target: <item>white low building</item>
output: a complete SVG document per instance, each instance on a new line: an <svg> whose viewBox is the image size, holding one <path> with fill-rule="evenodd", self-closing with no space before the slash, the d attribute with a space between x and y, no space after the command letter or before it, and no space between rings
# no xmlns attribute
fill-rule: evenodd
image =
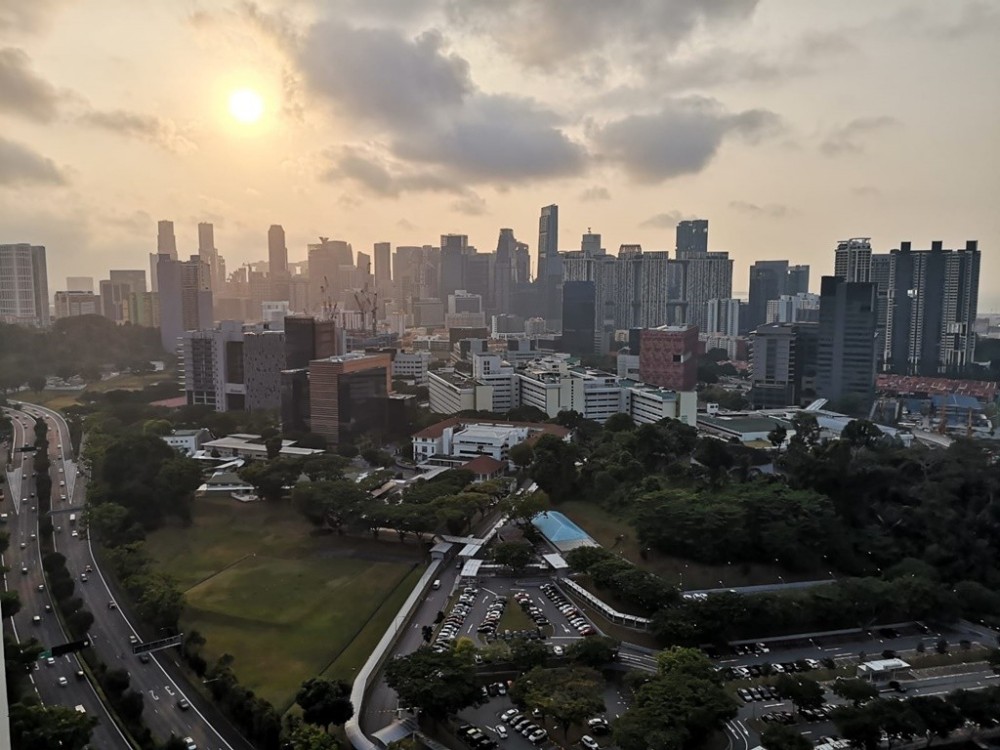
<svg viewBox="0 0 1000 750"><path fill-rule="evenodd" d="M395 352L392 362L392 378L397 379L411 380L417 385L423 386L428 384L428 374L429 366L432 356L430 352L425 350L410 352Z"/></svg>
<svg viewBox="0 0 1000 750"><path fill-rule="evenodd" d="M260 435L246 434L231 434L231 435L204 443L203 449L215 455L222 457L237 457L249 459L267 459L267 447ZM325 453L320 449L305 448L296 446L295 441L282 440L278 455L289 457L296 457L300 458Z"/></svg>
<svg viewBox="0 0 1000 750"><path fill-rule="evenodd" d="M464 461L471 461L481 456L488 456L509 466L509 452L512 447L526 441L531 441L545 434L551 434L563 440L569 440L570 431L557 425L542 423L521 423L472 419L468 420L456 417L438 423L416 433L412 438L414 462L434 465L435 458L450 459L437 462L443 465L458 465Z"/></svg>
<svg viewBox="0 0 1000 750"><path fill-rule="evenodd" d="M171 434L162 436L161 440L184 456L190 457L203 448L206 442L212 440L214 437L210 431L204 428L190 429L174 430Z"/></svg>

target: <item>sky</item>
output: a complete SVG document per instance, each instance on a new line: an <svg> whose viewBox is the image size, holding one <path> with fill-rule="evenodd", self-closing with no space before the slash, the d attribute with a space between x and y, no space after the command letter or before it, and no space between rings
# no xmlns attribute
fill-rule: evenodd
<svg viewBox="0 0 1000 750"><path fill-rule="evenodd" d="M649 250L672 250L678 219L709 218L709 247L735 257L734 290L747 290L747 266L758 258L811 264L813 289L832 268L836 240L867 235L878 253L910 240L920 249L939 239L952 248L978 238L983 255L979 311L1000 310L1000 189L1000 3L981 0L294 0L0 0L0 241L47 245L50 293L63 287L66 275L105 278L108 268L147 268L159 218L174 220L181 256L197 251L196 223L213 221L217 246L231 268L266 257L268 225L283 224L292 261L305 259L307 243L328 235L371 253L371 243L436 244L443 233L464 233L482 251L492 250L502 226L536 250L539 207L560 205L560 250L578 249L583 231L599 232L608 251L636 242ZM228 111L230 93L246 87L258 93L265 107L259 122L241 124Z"/></svg>

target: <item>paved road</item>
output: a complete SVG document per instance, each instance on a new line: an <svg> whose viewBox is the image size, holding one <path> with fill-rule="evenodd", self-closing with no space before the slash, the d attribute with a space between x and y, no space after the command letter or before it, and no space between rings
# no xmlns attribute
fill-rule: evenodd
<svg viewBox="0 0 1000 750"><path fill-rule="evenodd" d="M22 610L4 624L16 639L25 641L34 636L46 648L67 642L55 612L44 610L55 606L48 590L38 590L44 582L38 538L38 514L36 508L32 453L16 453L17 447L34 442L33 422L17 412L11 412L14 424L13 457L15 466L22 470L17 487L9 487L10 492L16 489L21 493L3 506L3 512L8 513L7 531L10 535L10 546L2 561L11 571L4 576L5 589L18 591L22 604ZM127 742L111 719L90 683L75 676L81 667L74 653L55 658L51 666L44 662L36 662L36 668L29 677L42 703L49 705L83 706L89 715L98 717L99 723L92 733L91 747L105 749L129 748ZM59 685L60 677L66 680L66 686ZM33 623L34 616L41 618L38 624Z"/></svg>
<svg viewBox="0 0 1000 750"><path fill-rule="evenodd" d="M31 414L44 414L48 422L53 481L53 524L63 530L55 534L56 546L67 558L67 566L76 580L76 591L95 618L90 634L94 649L105 664L121 666L130 673L132 689L144 694L143 719L155 736L164 740L172 733L181 737L190 736L201 750L249 750L252 746L235 731L213 706L195 691L189 689L174 662L176 649L156 652L145 665L131 652L130 635L143 640L154 640L163 634L138 632L133 626L134 620L119 603L97 565L89 539L72 538L68 512L82 513L86 497L86 475L77 475L77 468L71 459L71 444L67 423L58 413L33 405L25 405ZM95 570L84 584L79 577L88 564ZM187 697L192 707L184 712L177 705L180 697ZM60 480L66 483L67 501L60 501ZM108 609L111 601L116 601L116 609Z"/></svg>

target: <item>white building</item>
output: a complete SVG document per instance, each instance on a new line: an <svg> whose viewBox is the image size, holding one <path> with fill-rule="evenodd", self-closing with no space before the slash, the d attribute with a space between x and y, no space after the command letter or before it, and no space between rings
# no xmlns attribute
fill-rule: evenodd
<svg viewBox="0 0 1000 750"><path fill-rule="evenodd" d="M500 413L509 411L517 406L515 369L496 354L475 354L473 358L473 377L484 384L492 387L492 407L488 410Z"/></svg>
<svg viewBox="0 0 1000 750"><path fill-rule="evenodd" d="M262 307L262 321L267 324L270 330L284 330L284 318L289 315L290 311L289 301L281 300L279 301L264 301L261 303Z"/></svg>
<svg viewBox="0 0 1000 750"><path fill-rule="evenodd" d="M267 448L260 435L248 434L232 434L225 437L205 442L202 449L209 452L217 452L220 457L236 457L248 459L267 459ZM300 458L323 453L323 450L297 447L294 441L282 440L278 455Z"/></svg>
<svg viewBox="0 0 1000 750"><path fill-rule="evenodd" d="M637 424L653 424L665 418L678 420L697 428L697 392L681 392L658 388L640 383L636 383L625 388L626 410Z"/></svg>
<svg viewBox="0 0 1000 750"><path fill-rule="evenodd" d="M396 352L392 362L392 377L396 379L413 380L416 385L428 385L428 368L432 357L430 351L422 350L413 352Z"/></svg>
<svg viewBox="0 0 1000 750"><path fill-rule="evenodd" d="M450 367L428 373L429 403L431 412L442 414L454 414L464 411L492 411L493 395L492 386L457 372Z"/></svg>
<svg viewBox="0 0 1000 750"><path fill-rule="evenodd" d="M639 376L640 356L636 354L625 353L620 349L616 357L617 373L618 377L627 379L638 380Z"/></svg>
<svg viewBox="0 0 1000 750"><path fill-rule="evenodd" d="M552 434L568 442L571 431L557 425L528 423L518 423L484 420L463 420L459 418L452 418L433 425L415 434L412 439L414 459L418 464L437 461L443 465L459 465L463 462L473 460L481 456L488 456L509 465L509 449L516 445L544 434ZM455 459L450 462L443 459Z"/></svg>
<svg viewBox="0 0 1000 750"><path fill-rule="evenodd" d="M175 430L170 434L162 436L162 440L168 445L183 455L190 457L203 448L204 444L213 438L213 436L210 431L204 428L193 429Z"/></svg>
<svg viewBox="0 0 1000 750"><path fill-rule="evenodd" d="M0 320L7 323L48 326L50 322L46 256L46 247L24 244L0 244Z"/></svg>

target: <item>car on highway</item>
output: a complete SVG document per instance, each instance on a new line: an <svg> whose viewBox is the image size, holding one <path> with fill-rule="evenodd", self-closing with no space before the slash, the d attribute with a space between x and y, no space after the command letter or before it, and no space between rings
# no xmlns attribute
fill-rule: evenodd
<svg viewBox="0 0 1000 750"><path fill-rule="evenodd" d="M26 575L29 571L26 565L22 564L21 569L21 573Z"/></svg>
<svg viewBox="0 0 1000 750"><path fill-rule="evenodd" d="M36 615L32 617L32 621L35 626L36 624L36 626L41 624L41 617L38 615Z"/></svg>
<svg viewBox="0 0 1000 750"><path fill-rule="evenodd" d="M80 576L80 581L84 583L88 582L88 577L86 573L81 573Z"/></svg>
<svg viewBox="0 0 1000 750"><path fill-rule="evenodd" d="M55 666L55 659L52 657L48 657L46 660L46 664L50 667Z"/></svg>
<svg viewBox="0 0 1000 750"><path fill-rule="evenodd" d="M20 549L26 549L26 544L25 542L21 542L20 545Z"/></svg>
<svg viewBox="0 0 1000 750"><path fill-rule="evenodd" d="M61 687L65 687L68 686L68 681L66 677L62 676L58 678L58 683Z"/></svg>
<svg viewBox="0 0 1000 750"><path fill-rule="evenodd" d="M177 706L180 710L185 711L190 708L190 704L187 699L182 697L177 702Z"/></svg>
<svg viewBox="0 0 1000 750"><path fill-rule="evenodd" d="M39 585L38 583L37 590L42 593L45 589L45 585L44 583L40 583Z"/></svg>
<svg viewBox="0 0 1000 750"><path fill-rule="evenodd" d="M197 745L190 736L183 738L183 742L186 750L197 750Z"/></svg>
<svg viewBox="0 0 1000 750"><path fill-rule="evenodd" d="M115 601L112 600L107 603L107 609L112 610L113 610L117 609L117 605Z"/></svg>
<svg viewBox="0 0 1000 750"><path fill-rule="evenodd" d="M73 530L71 533L71 537L76 538L78 538L78 532L77 530Z"/></svg>

